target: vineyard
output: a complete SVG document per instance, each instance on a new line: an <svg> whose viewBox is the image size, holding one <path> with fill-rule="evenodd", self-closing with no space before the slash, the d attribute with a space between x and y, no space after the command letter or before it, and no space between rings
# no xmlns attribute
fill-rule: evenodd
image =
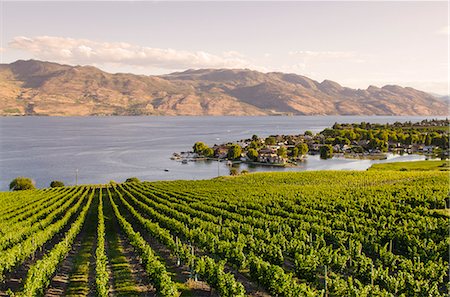
<svg viewBox="0 0 450 297"><path fill-rule="evenodd" d="M448 173L436 171L374 171L361 172L333 172L261 173L199 181L132 182L57 188L0 193L0 296L222 296L226 297L255 296L448 296L449 286L448 264L450 240L449 231L449 184Z"/></svg>

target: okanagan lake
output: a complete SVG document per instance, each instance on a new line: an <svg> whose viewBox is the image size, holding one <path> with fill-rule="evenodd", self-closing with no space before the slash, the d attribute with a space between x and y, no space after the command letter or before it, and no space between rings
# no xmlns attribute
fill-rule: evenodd
<svg viewBox="0 0 450 297"><path fill-rule="evenodd" d="M445 117L403 116L271 116L259 117L183 117L148 117L0 117L0 190L8 190L9 181L18 176L26 176L35 180L37 187L48 187L51 180L60 180L69 185L75 184L77 169L79 184L107 183L111 180L121 182L130 177L135 176L142 180L207 179L230 174L226 162L204 161L185 164L170 159L173 153L191 150L195 141L202 141L211 146L217 144L249 138L254 134L264 137L274 134L302 134L306 129L316 133L336 123L358 123L363 121L373 123L388 123L410 121L414 122L428 119ZM320 160L318 156L309 155L299 168L251 167L241 163L239 170L245 169L251 171L348 170L365 170L374 163L398 161L423 160L424 156L414 155L395 156L390 154L387 160L376 161L335 158L328 160Z"/></svg>

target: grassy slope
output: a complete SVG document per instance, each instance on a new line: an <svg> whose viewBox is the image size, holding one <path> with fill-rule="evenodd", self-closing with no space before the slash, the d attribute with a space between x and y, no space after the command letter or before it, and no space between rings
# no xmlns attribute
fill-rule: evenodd
<svg viewBox="0 0 450 297"><path fill-rule="evenodd" d="M448 171L450 163L449 161L432 161L426 160L428 161L421 161L401 162L397 162L377 164L372 165L368 170L384 170L405 171L432 171L436 170L441 171Z"/></svg>

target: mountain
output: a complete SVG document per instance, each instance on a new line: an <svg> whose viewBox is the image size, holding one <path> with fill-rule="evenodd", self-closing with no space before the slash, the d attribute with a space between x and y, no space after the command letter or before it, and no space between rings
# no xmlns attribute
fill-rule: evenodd
<svg viewBox="0 0 450 297"><path fill-rule="evenodd" d="M91 66L71 66L33 60L20 60L10 64L0 64L0 115L40 115L63 116L108 115L278 115L282 114L305 115L448 115L449 102L413 88L388 85L381 88L371 86L364 90L347 88L329 80L319 82L300 75L275 72L265 73L243 69L209 69L191 70L158 76L149 76L119 73L111 74Z"/></svg>

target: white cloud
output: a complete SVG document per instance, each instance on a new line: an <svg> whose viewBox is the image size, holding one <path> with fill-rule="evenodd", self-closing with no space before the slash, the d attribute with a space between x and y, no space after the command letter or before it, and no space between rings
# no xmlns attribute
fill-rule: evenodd
<svg viewBox="0 0 450 297"><path fill-rule="evenodd" d="M448 35L446 36L450 35L450 30L448 25L446 26L444 26L440 28L440 29L436 31L436 34L441 35Z"/></svg>
<svg viewBox="0 0 450 297"><path fill-rule="evenodd" d="M171 49L166 49L146 47L120 42L101 42L85 39L77 39L61 37L47 36L27 37L19 36L14 38L9 44L10 47L26 51L32 54L35 58L71 64L81 64L102 65L111 64L127 66L149 67L172 70L176 69L197 68L237 68L250 67L250 63L238 52L230 51L217 55L202 51L187 51Z"/></svg>
<svg viewBox="0 0 450 297"><path fill-rule="evenodd" d="M292 51L288 53L290 54L288 55L301 58L318 58L329 59L350 58L354 58L358 56L356 52L348 51Z"/></svg>

